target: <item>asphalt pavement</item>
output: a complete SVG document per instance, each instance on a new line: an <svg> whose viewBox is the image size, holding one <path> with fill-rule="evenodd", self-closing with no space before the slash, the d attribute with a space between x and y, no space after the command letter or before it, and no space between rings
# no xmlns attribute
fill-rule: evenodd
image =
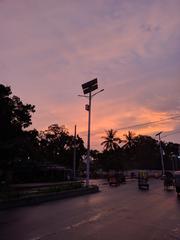
<svg viewBox="0 0 180 240"><path fill-rule="evenodd" d="M101 240L120 240L180 240L180 199L177 198L175 191L164 191L162 181L157 179L150 179L150 191L142 191L137 188L137 180L130 181L117 187L110 187L105 180L96 180L92 182L99 185L101 192L93 194L49 202L38 205L0 211L0 239L3 240Z"/></svg>

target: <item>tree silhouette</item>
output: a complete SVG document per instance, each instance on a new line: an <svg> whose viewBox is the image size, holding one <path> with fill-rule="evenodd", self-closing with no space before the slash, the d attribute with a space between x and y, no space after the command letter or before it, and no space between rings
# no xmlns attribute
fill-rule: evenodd
<svg viewBox="0 0 180 240"><path fill-rule="evenodd" d="M124 134L125 138L125 142L126 142L124 146L123 144L123 148L127 149L131 149L134 144L134 141L135 133L134 133L130 131L129 130L127 134Z"/></svg>
<svg viewBox="0 0 180 240"><path fill-rule="evenodd" d="M116 150L120 148L120 145L119 144L123 141L118 137L116 137L117 131L112 129L106 131L106 136L101 137L106 140L102 142L101 145L103 145L104 150L107 151L111 151Z"/></svg>
<svg viewBox="0 0 180 240"><path fill-rule="evenodd" d="M134 138L134 163L133 163L135 168L146 169L158 169L160 168L159 149L158 144L156 140L149 136L143 135L139 135Z"/></svg>
<svg viewBox="0 0 180 240"><path fill-rule="evenodd" d="M23 142L25 142L25 137L28 133L24 130L31 125L31 116L35 111L35 107L30 104L23 104L19 97L15 96L11 96L12 92L10 87L0 84L0 141L0 164L1 174L0 178L5 175L8 170L12 170L14 161L16 159L21 155Z"/></svg>
<svg viewBox="0 0 180 240"><path fill-rule="evenodd" d="M60 126L57 124L53 124L49 126L47 130L43 131L40 132L39 136L40 140L40 144L42 151L43 152L47 162L55 164L59 164L67 167L72 168L73 161L74 141L74 136L70 135L69 134L68 130L64 126ZM76 145L77 165L78 168L79 164L79 163L82 159L82 155L85 153L85 149L83 140L77 135L76 140Z"/></svg>

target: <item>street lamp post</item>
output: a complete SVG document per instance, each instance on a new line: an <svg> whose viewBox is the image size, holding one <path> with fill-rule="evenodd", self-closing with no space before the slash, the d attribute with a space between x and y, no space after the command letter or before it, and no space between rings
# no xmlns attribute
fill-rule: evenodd
<svg viewBox="0 0 180 240"><path fill-rule="evenodd" d="M89 108L88 113L89 111L88 118L88 132L87 147L87 165L86 172L87 170L86 181L86 186L89 186L89 182L90 166L90 135L91 119L91 98L92 100L91 91L89 94Z"/></svg>
<svg viewBox="0 0 180 240"><path fill-rule="evenodd" d="M75 180L76 176L76 124L75 127L74 132L73 147L74 148L73 155L73 176Z"/></svg>
<svg viewBox="0 0 180 240"><path fill-rule="evenodd" d="M162 173L163 178L165 175L164 161L163 158L163 152L161 143L161 139L160 135L163 133L161 132L158 133L154 136L158 136L159 137L159 141L160 151L161 159Z"/></svg>
<svg viewBox="0 0 180 240"><path fill-rule="evenodd" d="M89 99L89 104L87 104L86 103L85 108L88 112L88 129L87 146L87 150L86 167L86 186L89 186L89 182L90 168L90 134L91 128L90 130L91 124L91 103L92 97L93 97L97 94L105 90L103 89L97 92L92 95L92 91L98 89L97 78L83 84L82 83L82 87L84 95L79 95L77 96L85 97ZM85 95L88 94L88 96Z"/></svg>

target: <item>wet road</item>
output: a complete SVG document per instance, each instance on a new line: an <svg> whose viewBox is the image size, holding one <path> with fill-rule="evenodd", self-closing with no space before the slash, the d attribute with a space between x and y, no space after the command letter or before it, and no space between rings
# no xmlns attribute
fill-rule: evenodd
<svg viewBox="0 0 180 240"><path fill-rule="evenodd" d="M3 240L100 240L114 240L118 239L127 240L135 239L140 240L180 240L180 199L177 199L175 191L171 191L167 192L163 190L162 180L150 180L150 191L138 191L136 181L131 181L118 187L112 187L102 184L106 181L100 180L97 182L100 186L101 192L99 193L68 199L50 202L39 205L8 210L0 211L0 239Z"/></svg>

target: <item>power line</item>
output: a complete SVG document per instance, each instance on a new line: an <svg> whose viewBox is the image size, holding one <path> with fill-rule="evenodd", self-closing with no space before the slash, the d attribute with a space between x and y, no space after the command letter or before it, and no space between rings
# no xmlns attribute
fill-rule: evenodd
<svg viewBox="0 0 180 240"><path fill-rule="evenodd" d="M163 138L173 135L180 133L180 130L175 132L162 136L161 138Z"/></svg>
<svg viewBox="0 0 180 240"><path fill-rule="evenodd" d="M171 117L162 119L160 120L147 122L145 123L133 125L125 127L119 128L117 129L118 131L121 130L132 128L144 127L149 125L159 123L164 121L176 119L180 118L180 115L178 115Z"/></svg>

